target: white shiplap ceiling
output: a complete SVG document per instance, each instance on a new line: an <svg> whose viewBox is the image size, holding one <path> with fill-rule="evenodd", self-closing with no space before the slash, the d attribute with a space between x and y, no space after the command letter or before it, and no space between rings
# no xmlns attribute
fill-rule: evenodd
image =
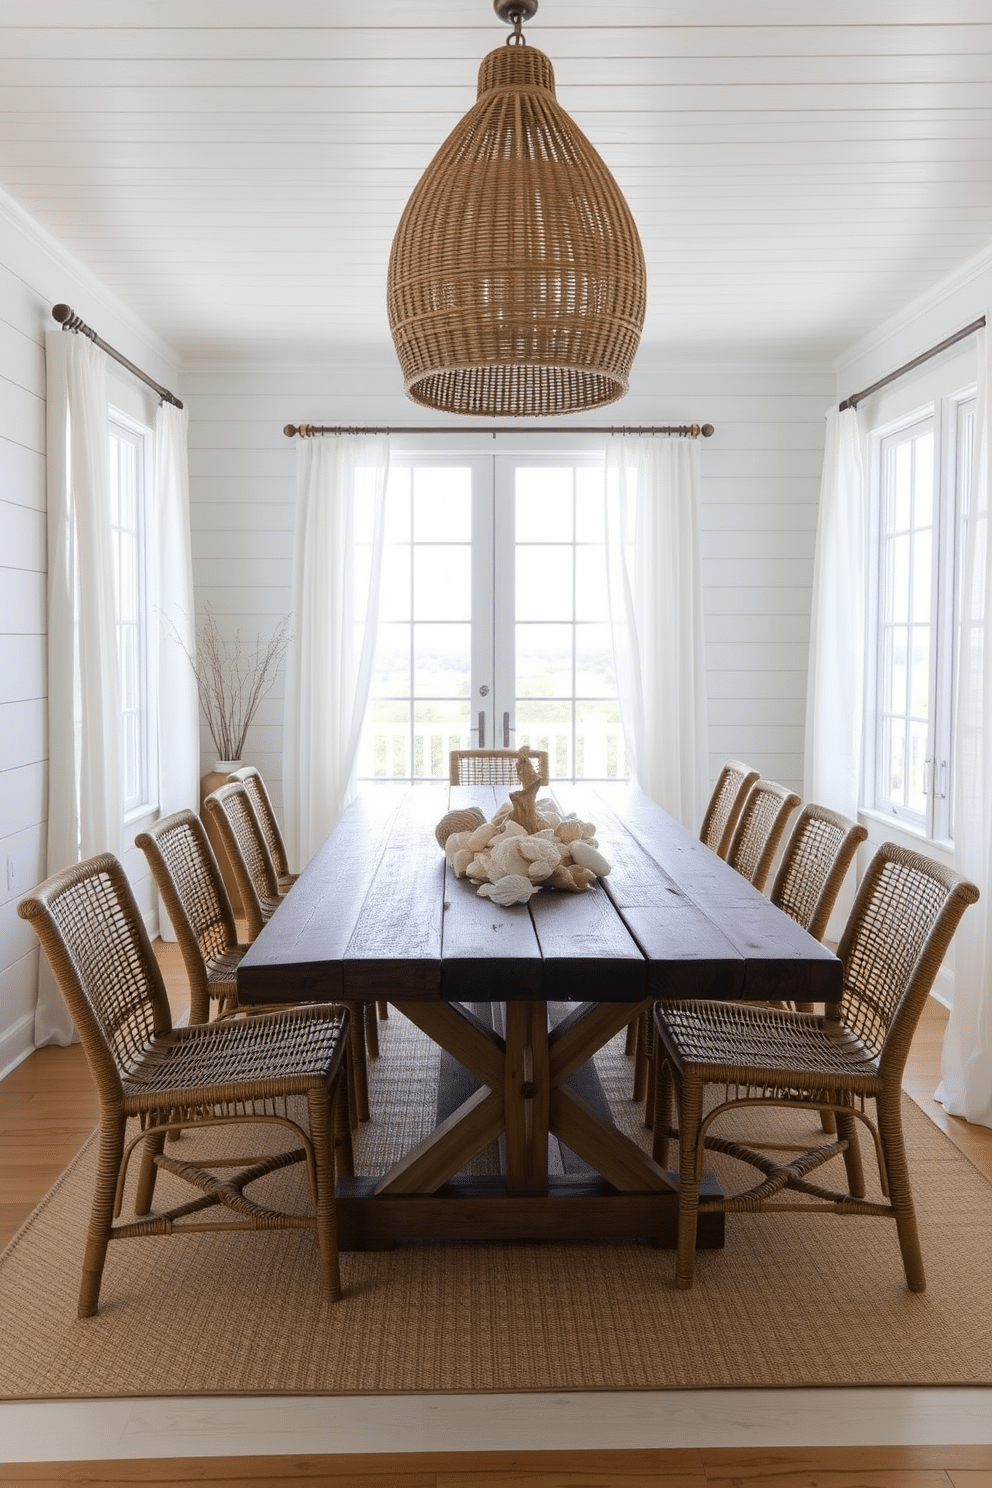
<svg viewBox="0 0 992 1488"><path fill-rule="evenodd" d="M434 151L474 99L478 63L508 35L487 0L361 0L0 0L0 184L186 358L301 355L389 345L383 288L391 235L409 193ZM526 34L553 59L561 102L595 143L626 193L645 244L650 289L644 344L656 353L829 360L992 242L992 0L692 0L543 0Z"/></svg>

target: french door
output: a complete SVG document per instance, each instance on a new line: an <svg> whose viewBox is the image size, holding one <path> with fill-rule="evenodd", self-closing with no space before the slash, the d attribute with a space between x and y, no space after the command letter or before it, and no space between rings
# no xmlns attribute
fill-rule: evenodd
<svg viewBox="0 0 992 1488"><path fill-rule="evenodd" d="M629 773L621 734L609 625L604 537L604 472L602 456L433 456L394 457L390 471L377 652L357 772L362 780L446 780L450 749L529 746L548 749L553 779L625 779Z"/></svg>

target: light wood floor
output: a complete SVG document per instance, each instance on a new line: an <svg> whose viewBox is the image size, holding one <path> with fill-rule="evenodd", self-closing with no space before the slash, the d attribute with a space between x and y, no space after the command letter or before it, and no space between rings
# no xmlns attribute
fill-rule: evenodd
<svg viewBox="0 0 992 1488"><path fill-rule="evenodd" d="M768 1483L780 1488L992 1488L992 1446L711 1449L707 1448L621 1451L404 1454L174 1459L0 1465L1 1484L211 1484L268 1488L296 1481L331 1485L335 1488L614 1488L755 1488ZM97 1101L80 1047L39 1049L0 1084L0 1247L13 1235L77 1151L99 1118ZM939 1052L947 1014L931 1000L919 1027L904 1079L908 1093L980 1171L992 1182L992 1132L947 1116L931 1097L939 1076ZM158 946L175 1011L186 1006L185 982L176 947Z"/></svg>

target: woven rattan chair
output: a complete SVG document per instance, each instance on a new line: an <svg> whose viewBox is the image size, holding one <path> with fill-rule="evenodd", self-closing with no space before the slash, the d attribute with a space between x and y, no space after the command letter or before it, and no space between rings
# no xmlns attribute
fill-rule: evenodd
<svg viewBox="0 0 992 1488"><path fill-rule="evenodd" d="M248 939L253 941L282 900L262 830L245 786L239 781L231 781L206 797L204 807L210 814L230 861L246 916ZM352 1079L356 1118L363 1121L369 1118L367 1059L368 1050L378 1053L378 1038L374 1017L369 1010L371 1004L352 1003Z"/></svg>
<svg viewBox="0 0 992 1488"><path fill-rule="evenodd" d="M838 813L812 803L802 807L784 851L770 895L772 901L818 940L822 939L841 886L860 844L867 836L866 829ZM646 1013L637 1021L636 1039L628 1037L627 1053L636 1057L633 1099L646 1099L645 1124L651 1126L655 1076L653 1023ZM824 1113L824 1130L834 1130L833 1115ZM812 1011L812 1004L797 1003L802 1010Z"/></svg>
<svg viewBox="0 0 992 1488"><path fill-rule="evenodd" d="M278 895L283 898L300 876L289 872L288 860L282 836L263 778L255 767L248 766L229 774L229 782L243 784L263 834L275 877ZM374 1058L379 1054L378 1032L375 1014L384 1019L388 1017L388 1004L385 1000L362 1005L368 1053Z"/></svg>
<svg viewBox="0 0 992 1488"><path fill-rule="evenodd" d="M78 1307L80 1317L96 1313L109 1241L217 1228L255 1230L314 1228L318 1234L322 1296L331 1301L340 1295L334 1204L336 1144L341 1172L352 1172L351 1139L341 1074L349 1019L346 1009L324 1005L259 1016L173 1028L162 976L124 871L114 856L106 853L56 874L17 907L20 915L34 926L78 1030L101 1103L99 1160ZM289 1151L227 1159L196 1155L185 1160L164 1153L166 1135L236 1122L288 1128L298 1145ZM314 1213L288 1213L265 1207L244 1190L269 1173L305 1161ZM159 1168L192 1184L197 1197L163 1213L150 1212ZM119 1223L129 1159L140 1148L141 1159L134 1200L135 1220ZM202 1211L220 1205L222 1220L203 1220ZM293 1108L293 1098L303 1098L307 1117Z"/></svg>
<svg viewBox="0 0 992 1488"><path fill-rule="evenodd" d="M700 839L721 857L726 858L735 826L745 799L751 787L759 778L758 771L737 760L728 760L720 772L704 816L700 832Z"/></svg>
<svg viewBox="0 0 992 1488"><path fill-rule="evenodd" d="M692 1286L698 1212L761 1212L812 1207L814 1212L894 1218L909 1289L922 1292L925 1282L901 1124L902 1074L917 1021L962 913L979 895L974 885L923 855L885 843L870 863L838 947L844 970L843 998L823 1015L735 1003L706 1001L658 1003L654 1011L660 1068L656 1091L654 1157L666 1165L673 1093L677 1093L680 1166L677 1286ZM813 1114L829 1108L836 1115L837 1133L811 1147L807 1126L789 1148L795 1156L713 1133L713 1123L730 1110L765 1106L795 1108ZM720 1151L757 1168L762 1178L752 1189L719 1198L699 1198L705 1149ZM858 1121L867 1126L875 1142L884 1201L867 1200L856 1131ZM808 1176L837 1155L844 1155L848 1189L823 1188ZM813 1203L774 1200L785 1189L796 1190ZM717 1087L717 1104L706 1107L706 1087ZM864 1103L875 1101L874 1123Z"/></svg>
<svg viewBox="0 0 992 1488"><path fill-rule="evenodd" d="M731 865L759 890L763 889L789 819L800 803L800 797L777 783L760 779L751 786L738 817L726 858Z"/></svg>
<svg viewBox="0 0 992 1488"><path fill-rule="evenodd" d="M237 1007L236 969L249 946L238 942L235 919L227 891L203 823L196 814L185 809L164 818L136 837L135 843L144 853L167 911L182 954L190 990L190 1022L209 1022L212 1001L217 1001L220 1013Z"/></svg>
<svg viewBox="0 0 992 1488"><path fill-rule="evenodd" d="M209 813L226 852L235 880L245 916L249 941L253 941L278 906L281 900L275 869L271 860L263 831L244 785L239 782L232 782L222 786L207 796L203 804Z"/></svg>
<svg viewBox="0 0 992 1488"><path fill-rule="evenodd" d="M262 831L272 863L279 895L285 895L299 876L290 872L284 841L262 776L254 766L247 766L229 774L229 782L239 782L244 786Z"/></svg>
<svg viewBox="0 0 992 1488"><path fill-rule="evenodd" d="M844 816L814 803L808 803L800 812L785 848L770 894L772 901L818 940L822 939L841 887L859 846L867 837L867 829Z"/></svg>
<svg viewBox="0 0 992 1488"><path fill-rule="evenodd" d="M508 749L451 750L449 757L449 780L451 785L493 785L518 787L520 782L516 767L520 752ZM549 751L528 748L525 753L538 771L542 786L549 783Z"/></svg>

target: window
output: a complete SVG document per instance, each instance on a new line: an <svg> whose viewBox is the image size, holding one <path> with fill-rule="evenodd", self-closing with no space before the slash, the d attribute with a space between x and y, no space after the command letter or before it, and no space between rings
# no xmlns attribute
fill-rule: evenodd
<svg viewBox="0 0 992 1488"><path fill-rule="evenodd" d="M958 395L937 401L900 422L876 432L872 441L876 549L873 646L869 667L869 751L866 804L932 840L949 840L953 835L951 773L956 617L955 600L971 475L975 397Z"/></svg>
<svg viewBox="0 0 992 1488"><path fill-rule="evenodd" d="M377 655L359 758L360 779L446 779L451 748L530 746L549 749L551 774L558 779L626 779L629 774L620 724L612 654L606 584L603 459L558 456L526 459L507 456L443 460L393 457L389 478Z"/></svg>
<svg viewBox="0 0 992 1488"><path fill-rule="evenodd" d="M138 815L152 805L152 779L150 703L146 566L146 469L150 432L117 410L111 410L109 422L110 490L117 643L121 709L121 757L124 819Z"/></svg>

